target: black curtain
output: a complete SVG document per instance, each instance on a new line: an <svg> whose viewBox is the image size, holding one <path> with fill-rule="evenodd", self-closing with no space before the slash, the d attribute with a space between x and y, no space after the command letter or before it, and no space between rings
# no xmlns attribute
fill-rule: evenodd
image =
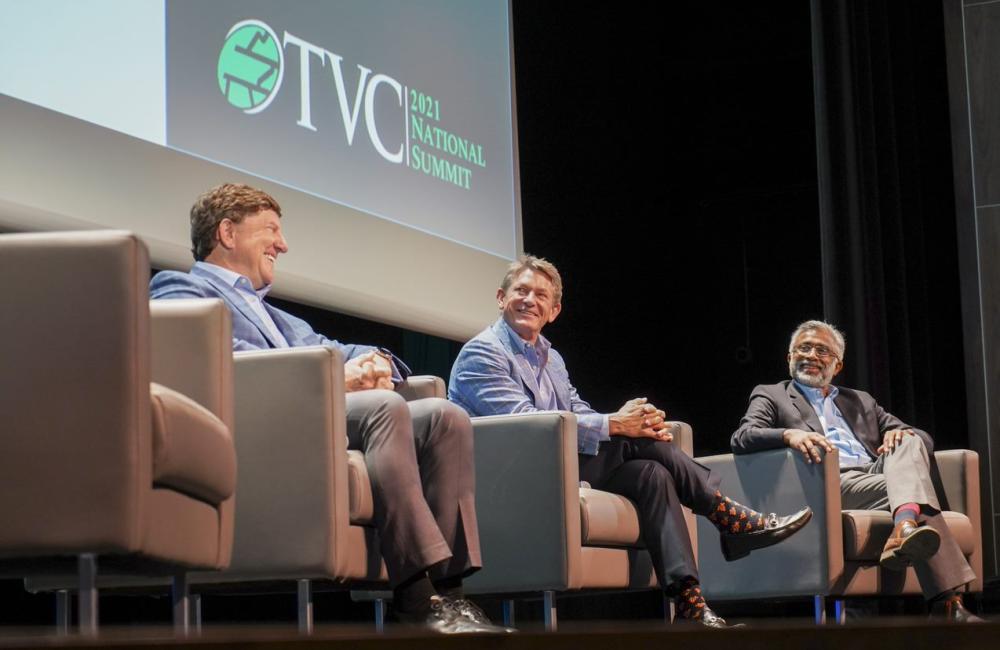
<svg viewBox="0 0 1000 650"><path fill-rule="evenodd" d="M878 0L811 0L824 311L826 318L844 329L849 339L841 384L866 390L903 419L934 433L940 447L967 445L956 236L952 181L942 8L939 3Z"/></svg>

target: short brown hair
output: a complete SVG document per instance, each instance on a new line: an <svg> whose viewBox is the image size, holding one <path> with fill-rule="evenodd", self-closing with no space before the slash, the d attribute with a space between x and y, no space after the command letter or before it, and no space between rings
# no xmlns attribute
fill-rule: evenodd
<svg viewBox="0 0 1000 650"><path fill-rule="evenodd" d="M246 217L264 210L272 210L281 217L281 209L276 200L267 193L244 184L226 183L213 188L199 196L192 207L190 213L192 252L196 261L204 261L216 246L218 226L226 218L238 224Z"/></svg>
<svg viewBox="0 0 1000 650"><path fill-rule="evenodd" d="M548 277L554 288L554 304L561 304L561 300L563 287L561 277L555 265L545 259L526 254L510 264L501 284L501 288L505 293L517 277L524 271L529 269L535 272L539 272Z"/></svg>

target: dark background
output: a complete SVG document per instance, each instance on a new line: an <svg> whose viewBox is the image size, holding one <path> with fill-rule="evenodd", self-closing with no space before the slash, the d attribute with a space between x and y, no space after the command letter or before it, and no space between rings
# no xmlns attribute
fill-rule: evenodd
<svg viewBox="0 0 1000 650"><path fill-rule="evenodd" d="M696 454L724 453L754 385L787 378L787 337L799 321L824 316L810 6L807 2L672 4L667 19L650 4L513 1L513 10L524 249L554 261L566 281L562 315L544 332L564 356L580 394L599 410L611 412L631 397L644 396L694 427ZM908 150L923 161L917 176L921 205L910 221L935 249L930 279L903 277L905 291L920 291L928 308L906 315L908 328L919 319L941 343L928 353L939 378L896 413L911 421L921 405L933 401L935 421L911 422L937 433L939 449L967 445L943 27L939 3L892 3L886 29L909 36L893 64L911 79L902 102L922 107L906 133L892 133L893 140L918 142ZM460 344L307 307L274 301L337 339L385 345L399 352L417 372L446 376ZM209 598L205 605L206 620L294 620L294 599L290 597ZM565 599L560 617L621 618L658 615L660 596L649 592L587 604L587 599ZM46 622L51 618L51 596L25 596L16 582L5 582L2 593L11 606L0 609L0 623ZM112 597L102 600L102 621L169 620L169 601ZM333 594L316 596L318 621L366 618L371 608ZM892 395L875 395L887 408L894 409ZM848 330L847 366L851 368L852 332ZM893 264L893 250L887 249L885 264Z"/></svg>

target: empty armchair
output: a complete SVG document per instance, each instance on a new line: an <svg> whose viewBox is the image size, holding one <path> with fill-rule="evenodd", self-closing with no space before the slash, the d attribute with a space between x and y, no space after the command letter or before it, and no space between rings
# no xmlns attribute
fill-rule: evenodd
<svg viewBox="0 0 1000 650"><path fill-rule="evenodd" d="M146 247L134 236L125 232L99 231L0 236L0 258L7 289L0 321L3 362L0 366L0 404L6 416L0 443L0 574L14 577L66 574L79 567L81 628L93 633L97 622L95 570L134 575L182 575L191 569L222 569L229 561L236 465L231 429L231 369L222 351L229 342L229 316L220 302L207 308L223 343L217 342L213 377L204 379L218 398L208 408L170 384L151 383L150 310L146 287L149 267ZM177 612L182 612L186 602L178 597Z"/></svg>

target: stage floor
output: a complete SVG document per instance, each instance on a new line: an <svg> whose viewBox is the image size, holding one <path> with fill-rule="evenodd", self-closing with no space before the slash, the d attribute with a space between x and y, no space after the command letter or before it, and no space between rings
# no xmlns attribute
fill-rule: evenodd
<svg viewBox="0 0 1000 650"><path fill-rule="evenodd" d="M318 624L312 636L300 636L293 625L206 626L200 634L184 638L175 637L170 626L103 626L98 637L57 636L51 627L0 627L0 649L80 647L142 650L157 646L212 650L247 647L256 650L378 649L515 650L577 650L604 649L623 650L670 647L686 650L697 648L756 650L783 648L882 650L924 648L991 648L1000 643L1000 623L961 626L933 623L922 617L897 617L866 620L841 626L833 625L817 626L805 620L768 620L734 619L749 624L744 628L716 631L681 624L669 625L653 622L571 622L561 625L557 632L546 632L536 623L526 623L516 635L445 636L428 633L418 629L389 625L383 634L376 633L371 625L345 624Z"/></svg>

